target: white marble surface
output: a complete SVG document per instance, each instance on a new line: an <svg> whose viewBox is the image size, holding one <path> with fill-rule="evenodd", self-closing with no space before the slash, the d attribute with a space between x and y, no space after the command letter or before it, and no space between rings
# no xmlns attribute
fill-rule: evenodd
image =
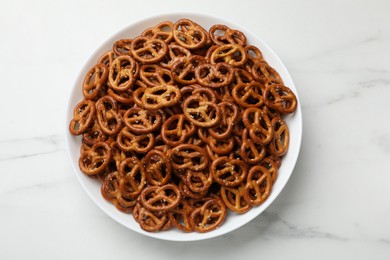
<svg viewBox="0 0 390 260"><path fill-rule="evenodd" d="M385 1L217 1L138 1L36 1L1 1L0 16L1 125L0 136L0 259L172 259L184 257L188 259L213 259L223 255L225 259L236 259L244 254L250 259L390 259L390 78L390 1ZM266 212L245 226L227 235L206 241L182 243L166 242L142 236L123 227L112 220L95 205L82 189L71 169L66 153L64 142L66 123L64 119L67 97L78 72L93 50L108 37L128 24L149 15L169 11L192 11L218 15L238 23L262 38L276 51L289 70L298 89L303 110L303 142L298 163L286 188Z"/></svg>

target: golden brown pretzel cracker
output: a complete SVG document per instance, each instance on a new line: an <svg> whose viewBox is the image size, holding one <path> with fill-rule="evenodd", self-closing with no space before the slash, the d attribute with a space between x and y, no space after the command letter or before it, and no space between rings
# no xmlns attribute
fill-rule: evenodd
<svg viewBox="0 0 390 260"><path fill-rule="evenodd" d="M272 187L272 180L271 176L266 168L260 165L257 165L252 167L249 171L247 178L247 183L246 183L243 195L244 199L250 204L254 206L257 206L263 203L267 199L270 194Z"/></svg>
<svg viewBox="0 0 390 260"><path fill-rule="evenodd" d="M198 49L202 47L207 44L209 40L209 36L205 30L200 26L196 23L188 19L181 19L174 24L173 31L173 36L176 42L183 47L191 50L194 49Z"/></svg>
<svg viewBox="0 0 390 260"><path fill-rule="evenodd" d="M136 204L136 200L127 198L124 197L120 191L119 187L121 182L122 182L123 176L117 171L113 171L106 176L102 182L101 189L101 193L104 198L108 201L113 203L117 209L125 213L130 213L133 209Z"/></svg>
<svg viewBox="0 0 390 260"><path fill-rule="evenodd" d="M107 139L107 135L102 131L96 119L95 119L92 126L86 132L82 134L82 142L86 144L91 146L98 142L104 141Z"/></svg>
<svg viewBox="0 0 390 260"><path fill-rule="evenodd" d="M230 210L237 213L242 214L250 210L253 207L244 199L243 195L245 190L245 186L246 185L242 184L240 186L236 187L228 187L222 186L221 189L221 197L223 201Z"/></svg>
<svg viewBox="0 0 390 260"><path fill-rule="evenodd" d="M110 51L108 51L102 55L99 59L97 63L101 63L107 66L108 70L110 68L113 61L117 56L111 49Z"/></svg>
<svg viewBox="0 0 390 260"><path fill-rule="evenodd" d="M95 99L99 94L102 87L106 81L109 74L109 71L106 65L102 63L98 63L92 68L90 70L87 74L84 80L83 85L83 94L86 99Z"/></svg>
<svg viewBox="0 0 390 260"><path fill-rule="evenodd" d="M291 90L291 89L284 85L278 84L270 84L272 85L267 85L267 86L263 94L264 101L266 105L267 106L278 111L279 112L283 114L290 113L294 112L296 108L297 104L297 100L294 93Z"/></svg>
<svg viewBox="0 0 390 260"><path fill-rule="evenodd" d="M181 97L181 93L178 87L174 85L160 85L152 87L145 89L141 98L141 103L144 108L152 110L169 107L173 106L179 103Z"/></svg>
<svg viewBox="0 0 390 260"><path fill-rule="evenodd" d="M264 145L268 143L272 140L273 134L273 130L271 122L267 114L264 113L264 111L256 107L250 107L245 109L242 115L243 115L242 120L245 126L248 130L249 135L254 142L258 144Z"/></svg>
<svg viewBox="0 0 390 260"><path fill-rule="evenodd" d="M210 56L210 60L212 64L216 64L220 62L224 62L234 67L239 67L244 65L247 60L247 54L243 47L239 45L235 44L226 44L220 46L213 51Z"/></svg>
<svg viewBox="0 0 390 260"><path fill-rule="evenodd" d="M92 123L95 117L96 111L95 104L93 101L87 100L83 100L75 106L73 114L73 117L69 125L69 130L71 134L75 135L79 135L87 131Z"/></svg>
<svg viewBox="0 0 390 260"><path fill-rule="evenodd" d="M191 54L190 50L187 49L173 42L174 43L169 44L168 49L168 54L163 59L160 63L161 66L165 68L171 69L173 64L179 59L184 57L186 58L190 58L192 54Z"/></svg>
<svg viewBox="0 0 390 260"><path fill-rule="evenodd" d="M263 94L265 86L258 82L254 81L251 82L246 84L236 84L232 90L232 96L235 102L241 106L244 107L259 107L264 103L264 99Z"/></svg>
<svg viewBox="0 0 390 260"><path fill-rule="evenodd" d="M171 150L168 156L169 156L173 168L180 171L187 170L199 171L203 170L207 168L209 163L209 158L208 158L204 149L198 146L191 144L180 144Z"/></svg>
<svg viewBox="0 0 390 260"><path fill-rule="evenodd" d="M188 19L182 19L175 22L167 21L152 25L134 38L114 41L111 50L105 52L86 74L81 90L85 99L75 106L74 113L69 125L69 131L74 135L81 135L79 166L82 172L101 182L101 195L123 213L131 213L142 229L151 232L159 232L175 227L184 232L209 232L222 225L229 210L235 214L242 214L263 203L268 198L277 179L278 170L289 147L289 131L283 116L296 110L297 100L294 94L284 83L280 75L265 59L260 49L248 43L245 34L222 24L211 26L208 31L195 22Z"/></svg>
<svg viewBox="0 0 390 260"><path fill-rule="evenodd" d="M260 162L264 157L266 153L266 146L255 143L249 134L249 130L245 128L242 133L242 142L240 146L240 155L241 157L246 163L251 164L256 164Z"/></svg>
<svg viewBox="0 0 390 260"><path fill-rule="evenodd" d="M230 187L234 187L238 185L243 182L246 177L247 173L247 166L244 161L237 159L232 159L228 157L224 156L218 158L211 163L211 168L210 170L216 182L224 186Z"/></svg>
<svg viewBox="0 0 390 260"><path fill-rule="evenodd" d="M222 114L221 118L220 123L212 128L208 128L208 131L211 136L217 139L223 139L227 138L231 135L233 128L233 127L236 122L238 118L238 107L234 104L230 102L220 102L219 105L221 109L221 114Z"/></svg>
<svg viewBox="0 0 390 260"><path fill-rule="evenodd" d="M132 132L128 127L124 127L119 133L117 136L116 141L119 145L120 149L126 152L136 152L142 154L144 154L151 150L154 146L155 141L154 140L154 136L152 133L142 134L138 134L132 133Z"/></svg>
<svg viewBox="0 0 390 260"><path fill-rule="evenodd" d="M232 29L225 25L219 24L212 26L209 31L210 36L214 43L218 45L231 44L238 44L242 46L246 45L246 38L244 34L240 31Z"/></svg>
<svg viewBox="0 0 390 260"><path fill-rule="evenodd" d="M157 39L159 39L165 41L166 43L170 43L172 41L173 37L172 28L173 30L173 23L170 21L163 21L157 25L146 30L142 33L142 36L144 36L148 38Z"/></svg>
<svg viewBox="0 0 390 260"><path fill-rule="evenodd" d="M226 63L221 62L214 64L204 63L198 66L195 71L195 76L198 83L205 87L218 88L226 86L232 82L233 78L233 68Z"/></svg>
<svg viewBox="0 0 390 260"><path fill-rule="evenodd" d="M274 184L276 180L278 175L278 166L276 162L275 163L275 158L269 156L269 157L264 158L260 163L260 165L264 166L269 172L271 176L273 182Z"/></svg>
<svg viewBox="0 0 390 260"><path fill-rule="evenodd" d="M171 225L170 221L165 211L152 211L145 208L142 204L143 203L137 203L135 207L134 206L134 211L133 215L135 220L139 223L141 228L146 231L151 232L155 232L163 230L167 230L170 229Z"/></svg>
<svg viewBox="0 0 390 260"><path fill-rule="evenodd" d="M135 59L143 64L152 64L157 62L164 58L168 50L167 44L163 41L159 39L148 38L146 37L140 36L132 40L131 47L131 54Z"/></svg>
<svg viewBox="0 0 390 260"><path fill-rule="evenodd" d="M182 114L177 114L169 117L162 126L161 131L161 137L165 143L171 146L176 146L183 143L187 139L195 133L196 129L195 125L191 122Z"/></svg>
<svg viewBox="0 0 390 260"><path fill-rule="evenodd" d="M152 149L143 159L144 166L146 171L146 177L148 184L157 186L161 186L166 184L170 181L172 173L172 167L168 157L165 153L157 149Z"/></svg>
<svg viewBox="0 0 390 260"><path fill-rule="evenodd" d="M190 216L193 210L193 208L190 204L187 199L182 199L179 204L175 208L168 212L168 215L169 219L174 226L181 230L185 232L192 232L193 230L190 223Z"/></svg>
<svg viewBox="0 0 390 260"><path fill-rule="evenodd" d="M155 111L146 110L138 107L132 107L126 111L126 112L123 116L123 120L125 124L129 129L135 133L148 133L152 132L156 130L161 126L162 122L162 116L159 112Z"/></svg>
<svg viewBox="0 0 390 260"><path fill-rule="evenodd" d="M180 202L182 196L178 187L174 184L167 184L160 186L150 186L144 189L140 195L140 200L143 206L147 209L153 211L168 211L175 208Z"/></svg>
<svg viewBox="0 0 390 260"><path fill-rule="evenodd" d="M170 84L174 84L174 82L172 74L170 70L166 69L163 68L155 64L148 64L150 65L145 65L141 66L140 71L140 77L142 81L143 82L150 87L158 86L163 85Z"/></svg>
<svg viewBox="0 0 390 260"><path fill-rule="evenodd" d="M254 78L258 81L265 84L265 83L272 84L270 83L277 84L283 84L283 81L277 71L268 64L269 63L263 62L259 62L254 64L251 70L251 72Z"/></svg>
<svg viewBox="0 0 390 260"><path fill-rule="evenodd" d="M227 209L226 211L226 206L221 199L211 198L205 202L202 206L198 208L193 211L190 217L190 222L193 229L201 233L208 232L217 228L224 222L226 215Z"/></svg>
<svg viewBox="0 0 390 260"><path fill-rule="evenodd" d="M199 193L203 193L207 191L213 183L213 179L211 173L206 169L207 170L199 171L193 171L189 170L184 173L181 179L184 183L192 192Z"/></svg>
<svg viewBox="0 0 390 260"><path fill-rule="evenodd" d="M92 145L91 149L85 150L81 153L79 160L79 166L81 171L87 175L95 175L103 171L109 163L112 156L111 148L107 143L103 142L99 142Z"/></svg>
<svg viewBox="0 0 390 260"><path fill-rule="evenodd" d="M269 146L272 155L277 156L279 157L283 155L287 152L289 145L289 130L287 125L284 120L279 117L275 117L274 119L273 117L271 124L272 124L273 132L273 138Z"/></svg>
<svg viewBox="0 0 390 260"><path fill-rule="evenodd" d="M116 41L113 45L113 51L117 56L126 55L130 55L131 51L131 44L132 40L130 39L123 39Z"/></svg>
<svg viewBox="0 0 390 260"><path fill-rule="evenodd" d="M123 91L127 90L131 87L139 73L139 66L131 56L126 55L122 55L114 59L110 67L108 79L109 87L115 90L119 91Z"/></svg>
<svg viewBox="0 0 390 260"><path fill-rule="evenodd" d="M96 103L97 119L102 131L108 135L116 134L120 131L123 126L122 118L119 113L117 103L115 99L108 95L100 98Z"/></svg>
<svg viewBox="0 0 390 260"><path fill-rule="evenodd" d="M197 83L198 78L197 80L195 73L195 69L201 64L206 63L206 61L202 56L196 55L192 55L191 57L187 58L180 58L175 61L172 66L171 71L172 69L172 74L177 83L188 85Z"/></svg>

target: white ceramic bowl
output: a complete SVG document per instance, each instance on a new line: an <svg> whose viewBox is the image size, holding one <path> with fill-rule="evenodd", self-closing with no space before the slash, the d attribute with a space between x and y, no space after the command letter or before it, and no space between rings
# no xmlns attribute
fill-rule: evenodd
<svg viewBox="0 0 390 260"><path fill-rule="evenodd" d="M207 31L213 24L224 24L232 28L240 30L246 35L248 44L257 46L262 52L268 63L278 71L284 81L286 86L290 87L298 97L298 93L286 68L276 54L272 51L270 47L257 36L238 25L227 20L213 16L201 14L187 13L170 13L146 18L130 25L115 34L98 47L84 65L76 80L69 96L68 105L66 112L66 144L71 163L75 173L83 188L95 203L112 218L124 226L134 231L150 237L166 240L177 241L190 241L201 240L219 236L230 232L244 225L262 213L275 199L283 189L291 175L297 160L301 144L302 128L302 121L300 103L298 99L298 107L294 114L286 116L285 119L288 124L290 132L290 147L283 159L278 178L273 188L269 198L261 205L252 209L247 213L240 215L229 212L224 223L216 230L206 233L185 233L175 229L167 231L155 233L150 233L142 230L132 216L119 211L102 197L100 191L100 185L98 181L83 174L80 170L78 166L79 151L81 143L81 138L72 136L69 132L67 127L73 115L73 109L75 105L83 99L81 88L83 80L87 72L96 62L103 53L111 49L113 43L117 40L125 38L132 38L141 34L143 30L155 25L162 21L167 20L174 22L182 18L187 18L192 20L204 27ZM92 50L97 46L91 46Z"/></svg>

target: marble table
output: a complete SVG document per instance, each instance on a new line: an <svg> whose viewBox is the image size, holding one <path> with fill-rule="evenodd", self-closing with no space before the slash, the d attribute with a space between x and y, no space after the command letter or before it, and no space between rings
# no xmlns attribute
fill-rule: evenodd
<svg viewBox="0 0 390 260"><path fill-rule="evenodd" d="M220 257L227 259L237 259L244 254L248 258L281 259L390 259L390 102L390 4L387 0L363 1L238 1L162 1L154 0L134 2L130 1L35 1L17 0L2 2L0 10L1 85L0 176L0 259L180 259L214 259ZM264 213L246 225L224 236L204 241L180 243L163 241L142 236L119 225L99 209L84 192L73 172L66 153L64 136L68 122L64 122L67 97L74 81L83 64L100 43L125 26L146 16L170 11L191 11L216 15L232 20L258 35L273 48L287 66L298 89L303 113L303 138L300 156L291 178L282 193Z"/></svg>

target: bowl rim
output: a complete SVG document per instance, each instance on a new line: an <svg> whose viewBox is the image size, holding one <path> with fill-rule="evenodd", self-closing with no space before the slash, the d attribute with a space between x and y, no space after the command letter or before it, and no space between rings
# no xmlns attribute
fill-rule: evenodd
<svg viewBox="0 0 390 260"><path fill-rule="evenodd" d="M97 46L90 54L81 67L67 95L67 105L65 113L65 141L68 158L72 166L75 175L84 190L95 204L113 220L131 230L142 235L166 241L186 242L187 241L196 241L214 238L231 232L238 229L263 213L273 202L279 195L285 187L293 172L297 162L301 148L303 127L301 106L297 90L290 74L286 67L277 54L258 36L245 28L235 21L211 14L185 11L187 12L164 12L155 14L139 19L135 20L116 32L112 34ZM132 27L136 27L140 24L148 23L159 18L162 22L170 17L185 17L197 22L196 18L210 20L218 20L219 23L227 24L233 28L240 30L246 35L250 35L250 38L254 38L256 42L261 42L262 48L266 48L268 52L283 70L291 83L289 87L293 89L298 102L297 108L294 114L294 118L298 126L296 135L294 135L296 146L293 156L290 160L290 166L286 177L283 182L281 179L279 182L280 189L272 191L273 195L273 199L268 198L261 206L265 205L263 210L252 216L247 218L223 232L218 232L218 229L207 233L184 233L187 234L196 234L182 239L178 239L174 236L168 236L160 235L165 232L148 232L128 226L117 218L97 200L81 178L80 171L78 167L78 163L74 162L72 157L70 144L73 137L69 132L68 129L73 109L72 102L72 97L77 89L79 81L85 77L83 70L94 60L93 58L100 49L108 43L112 43L117 36L127 31Z"/></svg>

